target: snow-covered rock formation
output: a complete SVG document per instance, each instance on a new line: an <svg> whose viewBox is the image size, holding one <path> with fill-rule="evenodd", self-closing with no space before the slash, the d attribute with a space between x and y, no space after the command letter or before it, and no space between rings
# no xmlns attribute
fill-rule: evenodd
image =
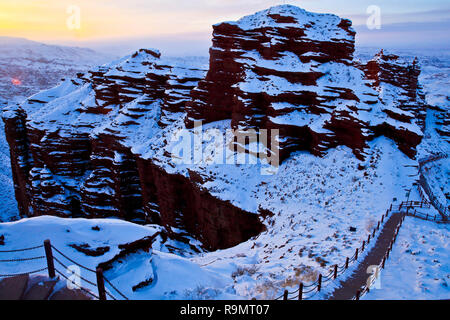
<svg viewBox="0 0 450 320"><path fill-rule="evenodd" d="M0 106L1 110L6 105L21 102L31 95L43 90L51 88L58 84L62 78L73 78L77 73L86 71L93 67L112 60L111 56L84 48L49 45L20 38L6 37L0 37ZM0 203L0 221L6 221L17 218L19 214L14 196L13 178L11 172L9 150L5 137L4 123L0 123L0 188L3 192Z"/></svg>
<svg viewBox="0 0 450 320"><path fill-rule="evenodd" d="M408 157L414 158L415 148L421 141L425 106L417 79L420 71L416 62L407 63L394 56L381 53L366 64L353 61L354 35L350 21L333 15L310 13L289 4L262 11L235 22L226 22L215 26L209 68L199 61L193 60L186 64L162 58L156 50L144 49L120 60L65 81L56 88L35 95L19 107L11 107L3 115L8 141L10 145L17 200L23 216L44 215L100 217L115 216L138 222L155 223L188 231L210 249L231 247L257 235L267 227L259 217L273 216L280 206L281 197L274 196L277 182L293 179L291 187L299 187L295 172L301 169L301 161L291 155L298 151L308 151L314 155L326 156L328 149L344 146L350 148L360 161L373 157L371 165L379 160L370 149L371 141L380 135L392 139ZM295 167L281 167L280 174L269 178L262 178L255 166L234 164L209 166L202 162L179 164L170 152L174 149L173 135L183 129L195 134L194 120L203 120L205 127L227 135L227 129L278 129L281 159ZM360 171L367 164L360 163Z"/></svg>
<svg viewBox="0 0 450 320"><path fill-rule="evenodd" d="M381 53L366 65L359 65L353 61L355 34L349 21L330 14L319 14L311 13L293 6L279 6L245 17L238 21L222 23L214 26L213 45L211 49L210 68L207 76L192 93L193 99L189 104L187 125L192 125L192 120L201 120L209 122L231 118L233 127L247 129L275 128L280 130L281 157L286 159L292 151L307 150L316 155L323 155L325 151L338 145L345 145L353 149L356 155L362 159L368 141L382 134L396 141L401 149L411 157L415 156L415 147L420 143L422 136L420 125L424 120L425 114L424 101L418 85L419 69L415 61L409 64L394 56L385 55Z"/></svg>

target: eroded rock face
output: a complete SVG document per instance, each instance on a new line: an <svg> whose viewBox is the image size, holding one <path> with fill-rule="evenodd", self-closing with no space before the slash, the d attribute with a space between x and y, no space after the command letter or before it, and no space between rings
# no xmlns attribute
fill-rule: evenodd
<svg viewBox="0 0 450 320"><path fill-rule="evenodd" d="M209 122L231 118L233 128L248 129L280 129L281 158L287 158L292 151L307 150L316 155L322 155L328 149L342 144L352 148L358 157L363 158L367 141L379 135L385 135L395 140L404 152L413 158L416 147L421 141L420 124L424 117L424 104L418 84L419 69L415 60L411 66L396 57L382 54L363 67L353 61L355 34L349 21L330 14L313 14L293 6L279 6L252 15L235 22L226 22L214 26L213 45L210 51L210 68L207 75L192 92L193 99L188 104L187 126L192 127L194 120ZM415 121L418 112L421 116Z"/></svg>
<svg viewBox="0 0 450 320"><path fill-rule="evenodd" d="M206 168L191 170L172 161L168 145L174 132L190 128L194 121L217 122L219 128L260 129L278 129L282 158L287 158L293 151L307 150L316 155L323 155L327 149L342 145L349 147L362 159L368 141L380 135L393 139L405 153L412 157L422 136L421 128L425 108L417 79L420 71L416 61L410 65L393 56L381 53L367 64L353 61L354 35L350 21L333 15L314 14L289 5L272 8L234 22L227 22L215 26L209 69L196 59L184 62L165 59L155 50L142 49L134 54L61 83L58 87L35 95L21 106L12 107L3 114L11 155L17 202L22 216L51 215L70 217L105 217L112 216L143 223L156 223L166 226L169 233L173 230L184 230L197 237L208 249L228 248L248 239L264 230L260 215L272 214L260 208L246 210L208 189Z"/></svg>
<svg viewBox="0 0 450 320"><path fill-rule="evenodd" d="M58 87L30 98L23 107L12 107L3 114L10 146L17 198L22 216L53 215L68 217L104 217L113 216L144 223L156 223L185 230L201 239L207 248L215 249L233 246L261 232L263 228L258 216L240 209L227 202L215 198L197 186L195 182L178 174L170 174L154 164L151 159L140 159L131 149L149 139L178 119L184 119L183 107L190 98L190 92L205 74L204 66L196 62L192 67L176 62L161 60L159 52L145 49L108 66L103 66L86 74L79 74L77 78L63 83Z"/></svg>

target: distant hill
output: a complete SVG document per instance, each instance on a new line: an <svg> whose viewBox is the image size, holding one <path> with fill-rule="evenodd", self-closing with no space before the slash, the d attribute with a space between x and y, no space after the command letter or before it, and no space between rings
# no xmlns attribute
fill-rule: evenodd
<svg viewBox="0 0 450 320"><path fill-rule="evenodd" d="M87 71L89 67L106 63L113 59L113 57L98 53L90 49L84 48L49 45L21 38L5 37L0 37L0 109L6 104L18 102L42 90L50 88L58 84L62 78L72 77L79 72ZM9 219L17 214L16 202L14 195L9 156L9 148L5 140L3 122L0 120L0 188L2 195L0 202L0 221Z"/></svg>
<svg viewBox="0 0 450 320"><path fill-rule="evenodd" d="M69 77L74 75L78 72L87 70L88 67L106 63L113 59L111 56L107 56L96 52L90 49L84 48L49 45L21 38L4 37L0 37L0 100L10 101L18 101L33 94L37 91L49 88L55 85L59 82L61 77Z"/></svg>

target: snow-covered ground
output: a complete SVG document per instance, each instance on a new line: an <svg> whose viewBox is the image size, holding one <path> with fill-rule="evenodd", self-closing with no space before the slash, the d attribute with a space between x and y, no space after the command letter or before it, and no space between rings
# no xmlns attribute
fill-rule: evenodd
<svg viewBox="0 0 450 320"><path fill-rule="evenodd" d="M378 138L372 142L365 162L357 161L349 148L341 147L329 151L325 158L317 158L306 152L297 152L281 165L277 175L261 176L258 166L241 165L232 167L216 165L207 169L190 167L204 174L207 189L214 195L256 213L260 209L268 209L276 214L264 220L268 230L257 237L230 249L196 253L180 242L170 242L169 245L185 251L185 258L169 253L169 246L158 238L151 252L138 251L115 263L113 269L106 272L106 276L130 297L138 299L199 299L275 298L286 288L295 289L299 281L314 282L319 272L328 273L333 264L342 264L354 252L392 202L405 200L417 177L417 161L408 159L390 139ZM382 276L382 290L373 291L365 298L374 299L408 298L412 299L433 298L449 298L447 284L449 275L448 262L448 227L408 217L403 226L391 257ZM40 244L46 238L50 238L55 245L77 261L91 268L114 257L120 251L118 245L156 234L158 226L141 226L116 220L77 220L43 217L0 224L0 235L5 235L5 244L0 251ZM424 71L423 77L428 101L448 107L448 85L450 70L450 58L432 57L421 59ZM426 137L419 149L419 159L437 151L448 152L448 145L436 135L434 118L436 111L429 111ZM89 257L68 245L87 243L92 248L109 246L110 250L100 257ZM26 271L28 265L12 264L5 271L1 265L1 273ZM440 174L440 183L448 190L448 162ZM132 286L150 279L157 279L141 290L133 292ZM148 156L164 159L163 155L153 154ZM350 227L355 227L357 232L349 232ZM407 281L393 281L396 279L411 279ZM91 230L98 225L101 231ZM176 168L185 173L187 168Z"/></svg>
<svg viewBox="0 0 450 320"><path fill-rule="evenodd" d="M450 299L450 250L449 246L450 240L450 225L446 224L439 224L429 221L425 221L411 217L407 217L404 222L400 230L397 241L381 275L380 274L381 285L380 289L372 289L363 299L375 300L379 299L400 300L407 300Z"/></svg>
<svg viewBox="0 0 450 320"><path fill-rule="evenodd" d="M159 291L151 285L133 298L197 298L202 295L220 299L231 293L234 297L271 299L280 294L284 287L295 289L299 281L314 282L318 273L327 274L335 263L341 264L367 236L394 199L404 199L414 180L415 169L409 166L417 164L399 151L390 139L380 138L371 143L371 153L365 163L359 163L349 148L341 147L330 151L325 158L317 158L305 152L298 152L281 166L277 175L267 176L262 180L257 167L252 169L243 165L236 170L226 170L228 166L211 167L211 175L216 176L215 185L208 187L223 198L228 198L238 205L246 205L247 209L256 208L270 209L276 214L265 221L268 230L256 238L229 249L209 253L205 252L189 256L189 268L196 268L200 278L202 273L220 276L220 285L200 284L186 296L176 293L169 297L166 291ZM46 236L56 240L58 245L68 249L69 253L95 268L96 264L112 257L111 252L99 260L83 257L67 245L78 239L83 239L83 242L90 243L89 237L56 231L65 228L59 226L55 228L55 221L76 230L80 220L67 220L48 218L41 220L31 218L38 231L39 239L25 238L20 243L25 247L40 243ZM131 295L130 285L136 285L138 279L151 275L150 254L139 252L114 267L109 276ZM159 270L171 270L175 268L172 278L183 279L182 284L188 289L191 284L173 255L164 260L165 266ZM109 232L105 233L95 233L91 247L101 247L113 243L108 237ZM123 223L123 235L132 234L134 240L144 235L132 230L144 228L128 223ZM166 272L159 272L158 281L172 283ZM6 233L6 239L19 233L28 233L19 229ZM83 223L102 224L104 220ZM20 226L24 221L6 226ZM350 227L355 227L357 232L349 232ZM242 195L233 199L232 194Z"/></svg>
<svg viewBox="0 0 450 320"><path fill-rule="evenodd" d="M108 62L114 57L98 53L92 50L84 48L49 45L20 38L4 37L0 37L0 100L13 101L20 101L41 90L49 88L57 84L63 78L76 76L76 73L86 71L90 67Z"/></svg>
<svg viewBox="0 0 450 320"><path fill-rule="evenodd" d="M184 257L170 253L172 247L180 248L188 255L192 254L191 245L196 247L199 243L191 239L189 243L173 241L157 235L151 249L147 252L143 250L137 250L114 260L112 269L105 272L105 277L118 289L130 299L240 299L234 293L232 280L227 272L220 273L203 268ZM114 219L89 220L83 219L67 219L45 216L0 224L0 236L4 237L4 244L0 246L0 260L27 258L45 255L43 248L23 252L9 253L2 253L1 251L27 248L41 245L45 239L50 239L53 246L71 259L88 268L95 270L98 264L111 260L122 251L124 245L144 238L153 236L163 228L159 226L142 226ZM45 259L22 262L0 262L0 274L28 272L46 267ZM54 257L68 267L75 265L53 249ZM81 268L81 277L95 283L95 274ZM91 250L98 250L103 253L90 256L73 246ZM72 275L67 269L55 261L55 267L66 276ZM97 294L97 289L82 279L81 285ZM145 282L151 282L148 286L133 291L133 287ZM122 298L107 283L106 288L117 298Z"/></svg>
<svg viewBox="0 0 450 320"><path fill-rule="evenodd" d="M450 174L450 158L445 158L428 164L424 166L424 175L433 193L436 197L439 202L443 205L450 208L450 186L449 182Z"/></svg>
<svg viewBox="0 0 450 320"><path fill-rule="evenodd" d="M363 163L356 160L350 149L343 147L332 150L323 158L316 158L308 153L298 152L280 166L278 174L262 178L259 174L248 169L232 170L218 174L211 167L212 175L233 182L234 190L229 190L230 183L225 184L216 179L213 190L224 197L239 194L239 198L234 198L235 203L241 201L248 206L271 210L275 215L264 220L268 231L261 234L256 238L230 249L204 254L193 260L201 264L209 264L210 270L234 269L235 288L238 294L248 298L254 297L271 299L279 295L283 288L296 289L300 280L306 283L315 281L319 273L328 274L334 264L342 264L367 237L377 222L393 202L406 199L408 190L414 181L417 170L410 166L416 163L400 152L390 139L380 138L372 142L370 147L371 153ZM355 227L357 232L350 232L350 227Z"/></svg>

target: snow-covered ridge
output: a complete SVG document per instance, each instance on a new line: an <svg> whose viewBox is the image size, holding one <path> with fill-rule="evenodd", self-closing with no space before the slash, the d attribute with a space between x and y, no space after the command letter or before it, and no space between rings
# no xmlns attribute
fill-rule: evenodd
<svg viewBox="0 0 450 320"><path fill-rule="evenodd" d="M293 5L278 5L270 8L242 18L237 21L224 22L224 23L237 26L241 29L247 31L262 28L303 28L306 30L305 37L322 41L332 38L342 40L346 40L353 41L352 29L345 30L337 26L344 20L333 14L313 13ZM350 20L345 20L351 24Z"/></svg>
<svg viewBox="0 0 450 320"><path fill-rule="evenodd" d="M70 61L74 61L73 65L89 65L102 64L108 62L112 57L97 52L91 49L86 48L50 45L21 38L5 37L0 37L0 57L2 57L2 63L16 64L19 65L24 63L29 64L34 63L51 63L54 65L70 65Z"/></svg>
<svg viewBox="0 0 450 320"><path fill-rule="evenodd" d="M211 298L225 298L231 295L272 299L283 288L296 288L299 282L314 280L318 273L327 274L335 263L341 264L368 235L374 224L392 203L406 198L416 179L414 150L423 135L423 119L427 110L416 78L419 70L411 58L406 62L385 52L378 54L370 64L353 60L353 40L318 42L305 38L302 28L296 30L302 41L293 52L289 42L295 38L295 34L262 38L260 33L251 31L251 36L236 34L225 23L216 29L209 73L202 60L169 61L154 50L146 49L63 82L60 86L32 97L19 108L12 108L6 115L6 125L10 140L18 191L21 210L25 215L50 214L69 217L117 217L136 222L163 225L169 234L188 233L198 239L209 249L224 249L191 256L191 262L157 253L153 262L157 263L168 284L174 276L185 279L187 269L204 281L213 294ZM236 126L263 128L268 124L286 128L290 141L313 134L318 152L297 140L294 150L284 159L275 176L261 176L260 164L230 165L178 164L171 157L173 133L186 128L189 119L205 120L204 129L215 129L222 133ZM134 281L133 273L125 272L138 266L137 275L149 276L152 272L149 254L141 252L127 261L115 276L128 285ZM135 297L188 297L181 294L170 295L168 286ZM276 31L293 31L286 21L283 17ZM405 83L408 68L412 72L411 83ZM342 56L332 56L336 48L342 49ZM238 47L226 47L231 38ZM186 286L195 286L195 282L189 277ZM355 157L355 149L362 151L359 158ZM53 221L37 221L48 226ZM436 138L430 148L439 146ZM135 225L127 225L125 229L134 230ZM396 79L394 85L386 79Z"/></svg>
<svg viewBox="0 0 450 320"><path fill-rule="evenodd" d="M25 219L17 222L0 224L0 234L3 238L0 250L12 250L42 245L45 239L50 239L53 246L77 263L94 270L102 264L112 267L104 273L106 278L123 294L130 299L136 300L145 299L154 300L177 299L239 299L232 288L232 282L228 275L212 272L189 260L192 250L190 246L196 247L199 243L191 239L182 239L185 243L171 239L161 233L161 226L142 226L118 220L94 219L66 219L44 216L39 218ZM46 261L41 259L27 262L2 263L1 268L2 274L14 274L46 267ZM26 258L33 256L45 255L44 248L29 251L13 253L0 253L0 259ZM91 273L82 268L79 275L92 283L96 283L95 273ZM54 250L53 255L65 266L74 264ZM97 288L82 279L81 285L97 295ZM64 274L68 271L60 263L55 261L55 267ZM107 290L117 298L121 298L112 287L106 284ZM136 245L134 250L126 250L127 245L140 242L142 246ZM174 248L180 251L174 252Z"/></svg>
<svg viewBox="0 0 450 320"><path fill-rule="evenodd" d="M188 130L191 119L200 119L223 134L230 128L276 128L281 131L281 160L289 161L292 154L305 150L321 156L341 145L347 146L362 160L371 155L370 141L381 135L392 138L407 155L412 157L422 136L418 121L423 115L421 97L415 79L405 84L407 91L383 80L389 77L391 58L387 54L367 65L353 62L354 36L349 23L334 16L310 14L290 6L283 6L273 11L286 15L281 18L265 11L254 16L257 21L267 16L279 20L277 29L234 32L227 23L216 26L213 46L224 51L211 50L209 73L199 60L171 61L161 56L157 50L145 49L62 82L59 86L31 97L18 108L13 108L5 115L6 127L15 155L12 161L17 171L17 187L25 197L19 200L21 212L25 215L53 214L63 216L116 216L135 221L158 223L184 228L202 238L210 249L232 246L261 232L264 228L255 213L278 212L280 204L271 196L263 206L263 199L247 192L259 193L262 189L249 187L240 177L250 177L261 169L257 166L213 166L177 164L170 155L174 146L173 135L180 130ZM315 23L284 26L290 14L296 19L322 20L352 37L342 42L328 28L321 34L312 33L311 38L305 37L305 31L314 30ZM400 78L410 65L398 63L393 64ZM256 175L255 185L268 184L268 180ZM273 185L287 172L281 167L282 174L273 178ZM208 218L212 210L218 216L213 220ZM269 39L278 39L268 47L265 45ZM302 165L294 160L296 170ZM238 51L227 46L231 42ZM300 187L300 180L292 183ZM16 137L27 136L25 141ZM284 69L288 63L292 70ZM413 68L415 77L419 71Z"/></svg>
<svg viewBox="0 0 450 320"><path fill-rule="evenodd" d="M353 59L355 34L350 21L333 15L311 13L291 5L283 5L258 12L234 22L225 22L214 26L209 73L192 92L193 99L188 103L186 125L191 128L195 120L210 122L231 119L232 128L251 129L275 128L280 130L281 149L280 155L283 160L292 152L306 150L322 157L326 151L339 145L345 145L353 149L356 156L363 158L366 151L367 142L382 134L395 140L401 150L411 157L415 157L415 148L421 141L425 110L425 102L418 80L420 68L416 60L407 61L397 56L381 52L370 61L358 62Z"/></svg>

